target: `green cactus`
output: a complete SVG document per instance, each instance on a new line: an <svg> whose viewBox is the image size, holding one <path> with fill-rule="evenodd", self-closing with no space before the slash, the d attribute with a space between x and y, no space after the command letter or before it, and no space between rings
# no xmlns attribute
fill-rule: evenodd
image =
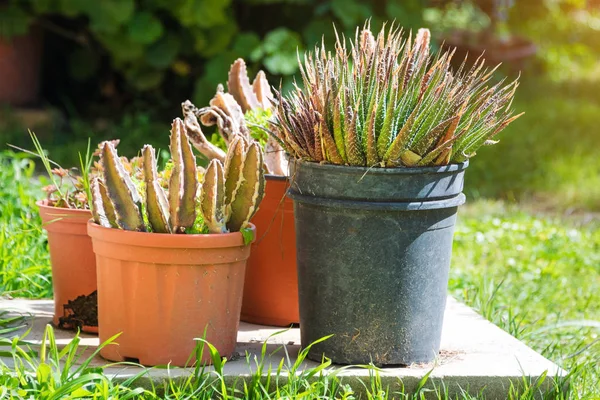
<svg viewBox="0 0 600 400"><path fill-rule="evenodd" d="M186 130L182 120L177 117L173 122L171 132L171 140L170 147L173 167L169 183L169 208L172 230L176 232L182 233L193 227L196 216L196 193L198 186L198 181L196 171L196 161L190 144L187 138Z"/></svg>
<svg viewBox="0 0 600 400"><path fill-rule="evenodd" d="M210 163L205 173L202 188L200 199L200 206L205 222L209 229L209 233L222 233L227 232L226 224L225 199L225 178L222 163L214 158Z"/></svg>
<svg viewBox="0 0 600 400"><path fill-rule="evenodd" d="M127 230L142 231L146 231L141 211L141 197L134 184L130 176L125 169L120 159L114 146L111 142L104 142L102 149L102 163L104 179L108 196L114 208L116 219L116 224L121 228Z"/></svg>
<svg viewBox="0 0 600 400"><path fill-rule="evenodd" d="M248 146L247 142L243 137L239 136L230 143L225 162L224 171L225 169L225 203L230 204L238 184L238 180L242 167L244 155Z"/></svg>
<svg viewBox="0 0 600 400"><path fill-rule="evenodd" d="M138 174L144 197L144 204L132 177L127 172L112 142L102 142L102 178L97 178L91 183L94 221L102 226L139 231L149 231L159 233L206 233L222 233L240 231L247 227L250 219L256 212L263 197L265 184L262 151L258 143L254 142L250 145L241 137L234 142L227 154L225 168L220 160L213 159L206 170L200 188L196 164L184 125L181 120L176 119L171 127L171 156L168 197L161 185L156 165L155 149L147 144L142 150L142 174Z"/></svg>
<svg viewBox="0 0 600 400"><path fill-rule="evenodd" d="M249 144L241 138L236 140L228 150L225 167L217 160L212 160L207 169L202 186L201 209L204 219L212 233L233 232L246 228L251 218L255 214L264 195L265 180L263 166L263 153L258 143Z"/></svg>
<svg viewBox="0 0 600 400"><path fill-rule="evenodd" d="M149 223L153 232L162 233L171 233L171 227L169 221L170 217L169 212L169 205L167 197L163 189L158 182L158 174L156 168L155 149L149 145L145 145L142 151L144 179L146 195L146 211Z"/></svg>
<svg viewBox="0 0 600 400"><path fill-rule="evenodd" d="M100 225L108 228L112 227L114 228L118 227L116 220L116 216L114 208L110 200L105 186L97 176L91 181L92 207L91 206L92 212L95 222Z"/></svg>
<svg viewBox="0 0 600 400"><path fill-rule="evenodd" d="M265 181L263 172L263 154L258 144L254 142L250 144L242 162L242 168L239 175L237 186L234 192L228 207L228 217L227 227L229 231L239 231L247 226L251 218L256 212L261 201L264 196L264 191ZM226 172L228 177L230 173Z"/></svg>

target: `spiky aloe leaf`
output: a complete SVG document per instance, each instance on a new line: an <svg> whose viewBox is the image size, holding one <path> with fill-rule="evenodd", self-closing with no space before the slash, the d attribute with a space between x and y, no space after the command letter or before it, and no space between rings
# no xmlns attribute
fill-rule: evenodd
<svg viewBox="0 0 600 400"><path fill-rule="evenodd" d="M173 167L169 183L169 207L170 223L172 231L176 233L183 233L187 229L192 228L196 217L195 198L198 185L196 170L196 162L189 142L185 131L185 127L182 120L178 118L173 121L170 140L170 148Z"/></svg>
<svg viewBox="0 0 600 400"><path fill-rule="evenodd" d="M370 113L369 119L366 131L366 146L367 166L373 166L379 163L380 161L377 150L377 141L375 135L377 111L377 104L375 103Z"/></svg>
<svg viewBox="0 0 600 400"><path fill-rule="evenodd" d="M243 161L242 171L238 183L238 187L235 191L234 196L230 204L230 208L231 212L227 223L227 227L230 232L236 232L246 227L252 217L258 209L258 207L264 195L265 180L262 166L263 162L262 152L258 144L255 142L249 146Z"/></svg>
<svg viewBox="0 0 600 400"><path fill-rule="evenodd" d="M200 208L206 224L210 233L227 233L225 211L225 180L223 166L220 161L213 159L209 164L205 172L200 198Z"/></svg>
<svg viewBox="0 0 600 400"><path fill-rule="evenodd" d="M146 195L145 199L146 203L146 213L153 232L160 233L171 233L172 231L169 222L169 204L163 188L159 185L156 167L155 151L153 147L149 145L145 145L142 150L144 178L145 184Z"/></svg>
<svg viewBox="0 0 600 400"><path fill-rule="evenodd" d="M225 163L225 189L224 202L228 208L234 196L234 193L238 186L243 165L244 158L248 144L242 137L237 137L229 146Z"/></svg>
<svg viewBox="0 0 600 400"><path fill-rule="evenodd" d="M428 151L431 147L434 144L435 140L439 138L441 133L447 130L449 126L457 122L461 117L457 115L449 118L441 122L427 133L427 134L415 143L411 145L411 150L417 154L422 155Z"/></svg>
<svg viewBox="0 0 600 400"><path fill-rule="evenodd" d="M229 77L227 85L229 93L231 93L240 106L241 106L244 113L250 110L261 106L253 89L250 83L247 73L246 65L244 59L238 58L232 65L229 72Z"/></svg>
<svg viewBox="0 0 600 400"><path fill-rule="evenodd" d="M422 157L408 149L405 149L400 155L400 160L402 164L408 167L411 167L416 166L421 159L421 158Z"/></svg>
<svg viewBox="0 0 600 400"><path fill-rule="evenodd" d="M398 133L392 144L388 149L383 159L386 166L391 167L397 166L401 165L400 160L400 155L403 151L409 139L409 134L412 127L415 119L418 113L418 108L415 108L403 126Z"/></svg>
<svg viewBox="0 0 600 400"><path fill-rule="evenodd" d="M114 208L110 199L106 191L106 187L100 181L100 177L96 177L91 181L92 207L92 212L95 222L100 225L106 227L112 227L116 228L118 227Z"/></svg>
<svg viewBox="0 0 600 400"><path fill-rule="evenodd" d="M325 158L329 161L335 164L343 164L344 161L339 152L334 139L329 130L325 121L324 121L319 125L320 133L319 135L322 139L322 143L325 153Z"/></svg>
<svg viewBox="0 0 600 400"><path fill-rule="evenodd" d="M351 107L348 107L346 115L349 125L345 137L345 145L348 164L356 166L364 166L366 162L364 154L363 155L361 143L357 131L358 109L354 113Z"/></svg>
<svg viewBox="0 0 600 400"><path fill-rule="evenodd" d="M343 161L343 164L347 162L345 147L345 140L343 130L343 120L344 108L343 101L339 94L334 97L333 104L333 130L335 142L340 156Z"/></svg>
<svg viewBox="0 0 600 400"><path fill-rule="evenodd" d="M104 179L108 195L113 205L116 217L116 222L119 227L126 230L139 231L145 231L144 221L141 212L141 198L132 180L121 161L114 146L111 142L104 142L102 149L102 163Z"/></svg>

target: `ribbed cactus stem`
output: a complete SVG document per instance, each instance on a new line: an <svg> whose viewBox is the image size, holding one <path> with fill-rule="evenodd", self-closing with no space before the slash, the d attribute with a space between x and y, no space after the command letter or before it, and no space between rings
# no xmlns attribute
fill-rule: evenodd
<svg viewBox="0 0 600 400"><path fill-rule="evenodd" d="M145 145L142 151L143 163L143 168L146 196L146 211L149 222L153 232L162 233L171 233L171 228L169 222L169 204L165 192L158 182L158 176L156 168L156 164L155 151L153 147L149 145Z"/></svg>
<svg viewBox="0 0 600 400"><path fill-rule="evenodd" d="M238 136L230 143L227 154L224 167L225 171L225 202L228 206L233 199L234 193L239 183L239 177L242 170L244 157L247 149L248 144L244 138L240 136Z"/></svg>
<svg viewBox="0 0 600 400"><path fill-rule="evenodd" d="M120 159L114 146L111 142L105 142L102 146L102 164L104 172L104 178L108 196L114 207L116 218L116 222L119 227L126 230L141 231L146 231L141 213L141 198L131 178L125 169Z"/></svg>
<svg viewBox="0 0 600 400"><path fill-rule="evenodd" d="M172 231L176 233L182 233L193 226L196 217L195 202L195 196L198 184L196 172L196 163L191 146L188 140L184 125L182 120L178 118L173 121L171 132L171 140L170 144L171 156L174 165L169 183L169 209Z"/></svg>
<svg viewBox="0 0 600 400"><path fill-rule="evenodd" d="M96 223L104 227L117 227L115 211L106 191L106 187L101 183L99 177L95 177L91 183L92 205L92 212L94 220Z"/></svg>
<svg viewBox="0 0 600 400"><path fill-rule="evenodd" d="M200 208L205 222L209 229L209 233L227 233L225 211L225 180L223 166L220 161L213 159L206 170L204 177L200 199Z"/></svg>
<svg viewBox="0 0 600 400"><path fill-rule="evenodd" d="M247 226L251 218L256 212L264 194L265 181L263 169L263 154L258 143L255 142L250 144L244 158L241 172L238 179L238 183L229 206L229 219L227 223L228 230L232 232L239 231Z"/></svg>

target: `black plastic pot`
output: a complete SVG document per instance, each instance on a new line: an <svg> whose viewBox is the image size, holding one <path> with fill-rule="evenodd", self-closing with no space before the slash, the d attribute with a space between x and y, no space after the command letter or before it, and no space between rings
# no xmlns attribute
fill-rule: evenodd
<svg viewBox="0 0 600 400"><path fill-rule="evenodd" d="M469 163L431 168L367 168L325 165L303 162L292 162L290 168L291 187L288 194L294 201L297 244L301 339L303 347L327 335L335 336L312 347L308 357L319 362L324 354L337 364L407 365L416 362L430 362L438 355L445 306L454 227L458 207L466 200L462 193L464 172Z"/></svg>

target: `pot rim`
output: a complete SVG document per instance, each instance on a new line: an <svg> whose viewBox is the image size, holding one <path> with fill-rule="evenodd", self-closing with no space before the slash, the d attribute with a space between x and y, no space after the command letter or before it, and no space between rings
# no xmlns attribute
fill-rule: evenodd
<svg viewBox="0 0 600 400"><path fill-rule="evenodd" d="M165 248L223 248L241 246L246 246L241 232L236 232L217 234L174 234L130 231L121 229L104 227L97 224L93 219L89 219L87 223L87 230L88 234L93 240L128 245L134 245L140 247ZM248 246L256 239L256 228L251 222L248 227L254 232L254 237L252 241Z"/></svg>
<svg viewBox="0 0 600 400"><path fill-rule="evenodd" d="M353 175L361 173L373 175L409 175L432 174L454 172L465 170L469 165L469 161L468 160L462 163L454 164L449 164L444 166L422 167L407 167L381 168L353 166L330 164L322 164L318 162L296 159L291 160L291 162L305 165L322 170L329 171L340 174L344 173ZM291 180L294 176L290 176Z"/></svg>
<svg viewBox="0 0 600 400"><path fill-rule="evenodd" d="M450 198L422 201L393 202L383 201L378 202L346 199L338 199L321 196L309 196L300 194L289 189L286 195L296 202L325 207L330 207L344 209L358 209L374 211L420 211L440 209L457 207L466 203L466 197L462 192Z"/></svg>
<svg viewBox="0 0 600 400"><path fill-rule="evenodd" d="M266 180L281 181L287 181L289 177L290 176L284 175L266 174L264 174Z"/></svg>
<svg viewBox="0 0 600 400"><path fill-rule="evenodd" d="M42 209L46 212L51 213L51 210L61 210L62 214L49 214L58 216L63 215L67 216L69 215L73 216L78 215L78 216L91 215L91 210L87 209L77 209L58 207L48 205L48 199L37 200L35 204L41 209Z"/></svg>

